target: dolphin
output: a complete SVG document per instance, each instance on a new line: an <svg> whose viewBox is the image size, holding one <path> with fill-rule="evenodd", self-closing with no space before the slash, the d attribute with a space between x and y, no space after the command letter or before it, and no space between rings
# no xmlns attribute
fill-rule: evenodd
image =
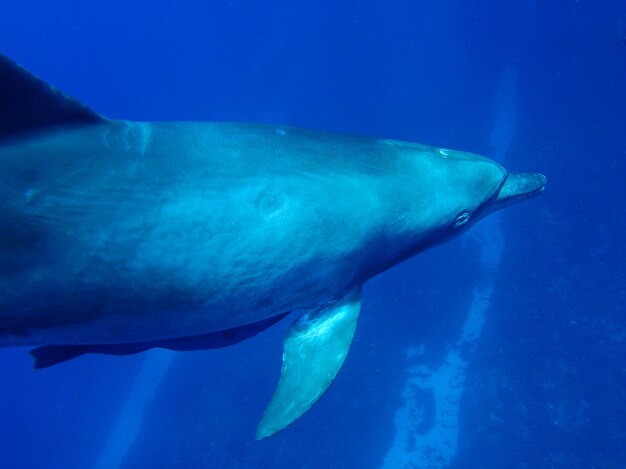
<svg viewBox="0 0 626 469"><path fill-rule="evenodd" d="M493 160L471 153L395 140L358 137L279 126L221 122L136 122L108 119L52 87L6 57L0 55L0 346L34 346L35 367L47 366L87 353L129 354L155 347L188 350L226 346L252 336L290 313L297 316L286 332L281 379L257 429L258 440L274 434L298 419L321 397L342 367L354 335L361 305L361 288L367 280L415 254L458 235L490 212L542 192L546 177L536 173L509 173Z"/></svg>

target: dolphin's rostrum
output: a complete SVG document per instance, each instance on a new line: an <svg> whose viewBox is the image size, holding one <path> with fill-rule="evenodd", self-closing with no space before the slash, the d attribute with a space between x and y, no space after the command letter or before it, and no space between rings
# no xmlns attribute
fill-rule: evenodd
<svg viewBox="0 0 626 469"><path fill-rule="evenodd" d="M478 155L400 141L365 138L275 126L232 123L132 122L106 119L48 85L5 57L0 57L0 346L35 345L36 367L48 366L86 353L128 354L156 347L186 350L224 346L244 339L269 326L287 312L298 315L287 333L280 383L257 430L257 438L268 437L295 421L319 399L337 374L346 357L359 318L361 285L373 276L430 246L451 238L493 210L541 192L546 178L534 173L510 174L497 163Z"/></svg>

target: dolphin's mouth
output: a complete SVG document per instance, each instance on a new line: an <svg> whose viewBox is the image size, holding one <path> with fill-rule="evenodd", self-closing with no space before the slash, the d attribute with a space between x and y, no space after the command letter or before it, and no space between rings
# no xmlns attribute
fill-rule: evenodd
<svg viewBox="0 0 626 469"><path fill-rule="evenodd" d="M496 196L494 202L494 209L499 209L505 206L521 201L539 194L543 191L546 183L546 178L543 174L537 173L509 173Z"/></svg>

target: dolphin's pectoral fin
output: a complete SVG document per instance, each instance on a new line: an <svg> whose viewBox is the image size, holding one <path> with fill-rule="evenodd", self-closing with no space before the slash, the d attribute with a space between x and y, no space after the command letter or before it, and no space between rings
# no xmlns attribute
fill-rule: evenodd
<svg viewBox="0 0 626 469"><path fill-rule="evenodd" d="M294 422L313 406L330 385L344 363L355 331L360 309L360 292L353 292L343 298L302 316L293 323L287 333L284 345L283 364L279 384L265 413L257 429L256 438L261 439L271 436Z"/></svg>

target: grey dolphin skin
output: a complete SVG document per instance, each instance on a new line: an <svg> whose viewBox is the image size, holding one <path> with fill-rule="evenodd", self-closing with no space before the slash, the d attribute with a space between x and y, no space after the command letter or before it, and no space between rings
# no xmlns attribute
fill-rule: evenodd
<svg viewBox="0 0 626 469"><path fill-rule="evenodd" d="M285 337L282 373L277 388L257 430L259 440L280 431L304 414L324 394L345 361L358 321L361 287L367 280L407 258L456 235L493 210L542 192L546 178L536 173L509 174L501 165L475 154L399 141L356 137L277 126L234 123L136 122L106 119L47 84L7 58L0 55L0 346L35 346L36 366L44 367L86 353L128 354L156 347L190 350L225 346L255 335L289 312L297 316Z"/></svg>

